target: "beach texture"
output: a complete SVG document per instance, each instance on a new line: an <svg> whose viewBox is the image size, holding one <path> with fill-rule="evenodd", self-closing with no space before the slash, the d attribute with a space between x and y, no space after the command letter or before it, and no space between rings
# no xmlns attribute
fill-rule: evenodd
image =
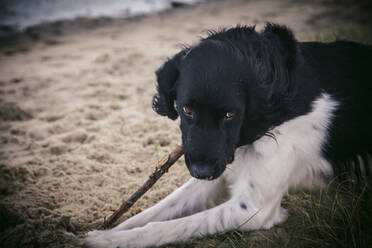
<svg viewBox="0 0 372 248"><path fill-rule="evenodd" d="M221 1L188 8L181 8L131 20L123 20L85 29L48 34L34 30L31 37L21 38L27 41L0 47L0 247L74 247L74 234L80 234L100 226L105 219L149 177L158 161L181 143L178 122L156 115L150 106L156 85L154 71L185 44L193 44L210 29L217 30L222 27L231 27L237 24L254 25L259 31L267 21L285 24L294 30L297 37L308 37L340 28L367 27L364 14L355 7L325 4L320 1L284 1ZM132 209L122 220L153 205L184 183L190 176L181 158Z"/></svg>

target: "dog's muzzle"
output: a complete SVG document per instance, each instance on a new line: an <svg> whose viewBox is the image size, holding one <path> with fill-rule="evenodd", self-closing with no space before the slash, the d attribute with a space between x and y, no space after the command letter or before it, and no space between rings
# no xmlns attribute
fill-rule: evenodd
<svg viewBox="0 0 372 248"><path fill-rule="evenodd" d="M199 179L209 180L213 180L219 177L223 172L225 168L225 166L214 166L195 163L194 163L189 166L188 167L190 173L192 177Z"/></svg>

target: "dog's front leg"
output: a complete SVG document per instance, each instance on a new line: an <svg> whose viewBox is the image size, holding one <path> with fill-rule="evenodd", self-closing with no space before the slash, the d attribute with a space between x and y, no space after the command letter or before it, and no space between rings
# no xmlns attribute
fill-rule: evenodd
<svg viewBox="0 0 372 248"><path fill-rule="evenodd" d="M219 203L226 197L227 191L223 178L212 181L205 181L192 178L182 186L167 197L154 206L129 219L116 227L112 230L125 230L137 227L141 227L150 222L168 220L186 216L206 209L212 207L216 204Z"/></svg>
<svg viewBox="0 0 372 248"><path fill-rule="evenodd" d="M230 199L230 200L218 206L193 215L177 219L167 221L150 223L142 227L124 231L116 230L111 230L100 233L90 233L87 242L90 247L97 247L114 248L118 247L125 248L137 248L154 246L158 246L169 243L183 241L192 238L201 237L207 235L239 228L243 224L248 221L257 213L257 210L251 209L243 209L238 199Z"/></svg>

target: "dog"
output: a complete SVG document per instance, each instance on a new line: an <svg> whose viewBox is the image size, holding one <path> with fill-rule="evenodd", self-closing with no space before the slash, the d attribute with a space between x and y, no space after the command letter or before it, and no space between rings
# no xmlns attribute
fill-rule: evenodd
<svg viewBox="0 0 372 248"><path fill-rule="evenodd" d="M286 210L281 207L281 200L290 188L309 188L323 184L333 177L344 174L353 174L360 178L369 178L372 152L372 78L371 74L372 46L345 41L336 41L331 43L309 42L298 42L291 31L285 26L268 23L262 32L255 31L255 27L241 26L210 33L195 46L186 47L167 61L156 73L158 85L156 94L153 99L153 109L159 114L174 120L179 117L186 165L192 177L188 182L154 206L127 220L111 230L90 232L86 240L91 247L137 248L163 245L231 230L248 231L258 229L268 229L286 220L287 216Z"/></svg>

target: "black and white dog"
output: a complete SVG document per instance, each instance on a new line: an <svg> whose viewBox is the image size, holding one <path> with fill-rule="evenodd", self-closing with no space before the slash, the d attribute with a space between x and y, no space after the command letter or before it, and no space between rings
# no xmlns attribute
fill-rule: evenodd
<svg viewBox="0 0 372 248"><path fill-rule="evenodd" d="M127 220L112 230L89 232L87 242L91 247L135 248L156 246L234 229L245 231L270 228L286 219L286 211L281 206L281 200L290 188L309 187L322 184L325 179L338 174L351 172L362 178L369 175L369 164L372 153L372 47L351 42L339 41L327 44L316 42L297 42L290 30L283 26L268 24L262 32L256 32L254 27L239 27L212 33L195 46L185 48L164 64L157 72L158 92L152 101L155 112L175 120L179 115L181 120L182 139L187 167L193 178L155 206Z"/></svg>

